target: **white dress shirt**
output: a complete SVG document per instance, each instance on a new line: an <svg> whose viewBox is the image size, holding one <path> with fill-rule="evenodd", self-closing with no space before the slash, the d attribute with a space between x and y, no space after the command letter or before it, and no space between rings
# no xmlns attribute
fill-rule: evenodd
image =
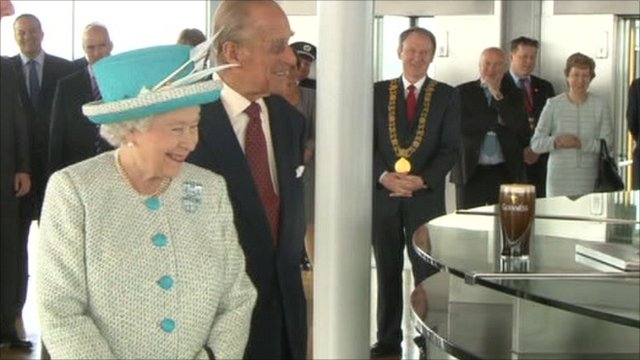
<svg viewBox="0 0 640 360"><path fill-rule="evenodd" d="M21 59L23 72L27 88L29 94L31 94L29 72L29 66L27 63L32 59L21 53L19 55ZM36 68L38 76L38 82L42 88L43 67L44 63L45 54L42 50L39 55L36 56L33 60L37 63Z"/></svg>
<svg viewBox="0 0 640 360"><path fill-rule="evenodd" d="M249 106L251 102L225 83L224 84L221 93L221 99L239 143L243 151L245 150L245 139L247 126L249 121L249 116L243 111ZM256 100L261 109L262 129L265 135L270 173L275 193L279 195L278 188L278 183L275 159L269 124L270 124L269 113L263 98Z"/></svg>

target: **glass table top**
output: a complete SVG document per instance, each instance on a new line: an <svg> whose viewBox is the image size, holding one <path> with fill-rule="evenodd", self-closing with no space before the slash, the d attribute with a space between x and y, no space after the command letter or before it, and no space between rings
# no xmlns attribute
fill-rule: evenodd
<svg viewBox="0 0 640 360"><path fill-rule="evenodd" d="M414 244L418 253L427 262L451 274L464 279L469 284L476 284L508 294L543 304L631 327L640 328L640 272L622 270L576 253L576 246L600 243L617 243L627 251L637 254L640 250L640 191L592 194L575 199L564 197L540 199L536 200L536 215L529 259L524 267L521 263L504 262L500 257L500 225L495 206L485 206L443 216L433 220L414 234Z"/></svg>

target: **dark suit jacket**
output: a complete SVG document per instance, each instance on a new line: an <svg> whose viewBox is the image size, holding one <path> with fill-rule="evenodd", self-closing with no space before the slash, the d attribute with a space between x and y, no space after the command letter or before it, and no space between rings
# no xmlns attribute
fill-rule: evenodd
<svg viewBox="0 0 640 360"><path fill-rule="evenodd" d="M26 243L21 240L20 221L20 198L16 197L14 187L15 176L17 172L29 173L29 142L26 122L20 100L16 91L17 83L17 77L9 60L2 56L0 72L0 209L0 263L2 267L0 275L0 282L2 286L0 293L0 330L3 335L15 332L13 321L22 309L21 303L22 299L21 285L27 276L21 255L26 251Z"/></svg>
<svg viewBox="0 0 640 360"><path fill-rule="evenodd" d="M507 181L522 181L524 177L523 149L529 144L529 133L528 116L524 108L524 98L518 88L500 87L504 98L500 101L493 100L491 106L487 103L487 99L480 83L480 79L457 86L460 96L462 112L461 124L463 151L451 174L451 181L459 185L465 185L473 175L478 164L482 144L487 132L492 131L496 133L510 177ZM497 122L500 114L502 123Z"/></svg>
<svg viewBox="0 0 640 360"><path fill-rule="evenodd" d="M0 134L0 189L2 208L2 217L17 219L17 200L14 189L14 179L17 172L30 172L29 155L29 141L26 122L21 102L15 90L17 86L17 77L10 61L2 56L0 72L0 125L1 129Z"/></svg>
<svg viewBox="0 0 640 360"><path fill-rule="evenodd" d="M531 75L530 77L533 103L534 121L534 130L541 113L548 99L555 96L555 92L551 83L541 78ZM514 81L509 71L504 76L500 87L510 89L509 91L513 91L513 89L520 89L518 85ZM533 130L530 130L530 136L533 136Z"/></svg>
<svg viewBox="0 0 640 360"><path fill-rule="evenodd" d="M51 111L55 90L59 79L69 74L74 69L70 61L45 53L42 75L41 88L37 108L33 107L29 98L28 89L23 71L21 57L17 55L11 58L15 70L19 80L19 92L24 105L31 142L31 155L32 187L35 198L35 218L39 217L39 212L42 202L48 174L48 148Z"/></svg>
<svg viewBox="0 0 640 360"><path fill-rule="evenodd" d="M98 127L82 114L82 105L94 100L92 92L91 82L87 67L86 67L61 79L58 84L53 103L50 130L49 155L49 173L91 157L97 154L96 140L100 139ZM104 151L112 149L105 141L100 141L100 149Z"/></svg>
<svg viewBox="0 0 640 360"><path fill-rule="evenodd" d="M411 198L389 198L389 191L378 182L384 171L393 172L395 163L398 159L393 150L389 135L389 118L388 109L390 80L378 82L374 86L374 172L373 176L374 198L374 211L386 214L396 213L401 203L405 203L409 210L423 217L425 222L446 212L444 192L446 176L456 161L460 145L460 117L459 98L456 90L445 83L438 83L432 96L427 120L425 137L410 159L412 166L411 174L421 176L428 185L427 189L416 191ZM409 147L415 136L418 125L418 117L422 110L425 90L431 79L427 79L424 83L418 99L418 106L412 128L408 127L406 107L402 78L398 78L399 84L396 117L398 136L403 148Z"/></svg>
<svg viewBox="0 0 640 360"><path fill-rule="evenodd" d="M640 131L640 78L636 78L630 86L628 96L627 119L628 129L636 143L636 144L633 154L633 162L632 169L633 172L632 189L640 189L640 145L639 143L640 139L639 135Z"/></svg>
<svg viewBox="0 0 640 360"><path fill-rule="evenodd" d="M258 291L258 298L252 319L250 337L245 354L247 358L267 358L280 357L279 349L282 343L281 323L284 317L289 340L288 344L294 358L303 359L306 355L306 308L299 264L302 251L305 228L303 198L303 185L302 176L296 178L296 169L303 164L304 132L304 117L282 97L272 96L265 99L269 112L271 134L277 171L280 206L280 229L279 248L274 248L270 228L247 162L221 100L201 106L200 137L196 150L190 154L188 161L216 172L225 178L234 210L235 222L240 242L246 257L248 273Z"/></svg>
<svg viewBox="0 0 640 360"><path fill-rule="evenodd" d="M86 57L83 56L83 57L75 59L71 61L72 65L75 70L80 70L84 68L88 65L88 61L87 61Z"/></svg>

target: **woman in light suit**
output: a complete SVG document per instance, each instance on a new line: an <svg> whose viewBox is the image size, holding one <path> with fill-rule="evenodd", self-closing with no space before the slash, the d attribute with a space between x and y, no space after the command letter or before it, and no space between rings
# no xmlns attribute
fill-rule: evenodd
<svg viewBox="0 0 640 360"><path fill-rule="evenodd" d="M542 112L531 141L531 149L537 153L549 153L546 187L546 196L581 195L593 192L595 185L600 147L600 139L604 139L611 150L612 146L612 124L610 112L606 103L602 98L587 91L595 74L595 63L593 59L581 53L575 53L567 58L564 72L568 86L568 91L549 99Z"/></svg>
<svg viewBox="0 0 640 360"><path fill-rule="evenodd" d="M44 343L53 358L132 358L136 359L185 358L241 358L245 350L256 293L246 273L244 256L236 235L232 210L223 178L211 172L184 162L198 141L199 105L217 99L221 86L213 80L179 85L177 81L187 75L184 70L174 77L170 75L189 60L190 46L171 45L136 50L105 58L94 65L95 75L104 100L83 105L83 110L90 120L101 125L101 133L117 149L58 171L50 178L44 204L38 253L37 299Z"/></svg>

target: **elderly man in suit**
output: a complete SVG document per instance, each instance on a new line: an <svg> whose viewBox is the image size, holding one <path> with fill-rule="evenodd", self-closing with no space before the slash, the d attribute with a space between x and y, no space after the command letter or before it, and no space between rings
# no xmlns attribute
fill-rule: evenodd
<svg viewBox="0 0 640 360"><path fill-rule="evenodd" d="M84 160L112 148L99 134L99 126L91 122L82 112L82 105L94 101L100 100L101 96L93 74L93 64L105 57L110 55L113 47L107 28L103 25L96 23L91 23L85 27L82 39L83 48L88 65L83 68L61 79L58 84L53 103L50 131L49 156L49 172L52 173L71 164Z"/></svg>
<svg viewBox="0 0 640 360"><path fill-rule="evenodd" d="M510 44L510 68L503 78L501 86L510 88L517 87L522 91L524 106L528 116L529 130L529 139L531 138L541 113L548 99L555 96L555 92L551 83L532 74L535 69L539 45L537 40L522 36L512 40ZM544 197L546 192L546 178L548 154L538 154L532 151L530 146L526 146L523 153L523 158L526 170L527 182L536 186L537 197Z"/></svg>
<svg viewBox="0 0 640 360"><path fill-rule="evenodd" d="M220 100L201 107L200 141L188 160L223 175L227 182L240 242L246 255L247 271L258 291L258 297L251 324L251 330L245 357L259 359L301 359L306 357L307 329L306 308L299 264L305 229L303 195L303 178L304 120L302 115L284 99L278 96L270 96L270 76L287 76L289 69L297 63L295 56L287 44L292 34L286 15L275 1L223 1L216 11L214 32L222 31L213 44L212 56L221 64L238 64L218 74L224 83Z"/></svg>
<svg viewBox="0 0 640 360"><path fill-rule="evenodd" d="M523 152L528 143L530 131L523 101L523 96L517 87L500 86L506 69L505 53L500 49L495 47L489 47L481 53L479 64L480 79L465 83L458 86L461 102L462 153L452 172L451 179L456 185L457 207L461 209L497 203L498 199L500 184L512 182L520 182L524 180L524 171Z"/></svg>
<svg viewBox="0 0 640 360"><path fill-rule="evenodd" d="M376 263L378 286L377 342L371 349L371 357L383 357L401 354L402 284L403 252L406 244L416 286L435 271L418 258L411 241L415 230L428 221L445 213L445 177L455 162L459 147L460 117L458 96L454 88L427 76L427 70L433 59L436 46L435 36L428 30L418 27L413 27L402 32L399 39L398 56L404 66L401 78L377 82L374 87L374 145L373 246Z"/></svg>
<svg viewBox="0 0 640 360"><path fill-rule="evenodd" d="M26 123L21 102L16 91L17 85L17 77L10 61L2 56L0 71L0 157L0 204L1 210L0 217L1 221L0 230L0 261L2 268L0 275L0 283L2 287L0 294L0 344L8 343L13 347L28 349L32 348L32 343L19 338L15 324L21 310L19 285L22 275L22 268L18 261L21 250L19 228L19 198L28 193L31 185L29 171L29 142ZM0 18L13 14L14 10L11 1L1 1Z"/></svg>

